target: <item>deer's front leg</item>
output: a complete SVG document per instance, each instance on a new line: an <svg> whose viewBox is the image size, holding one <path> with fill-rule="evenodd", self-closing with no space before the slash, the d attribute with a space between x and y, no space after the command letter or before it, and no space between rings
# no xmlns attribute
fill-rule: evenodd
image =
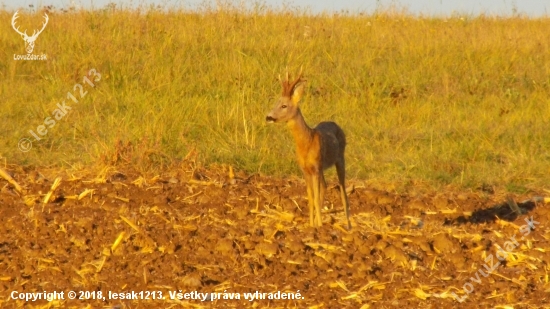
<svg viewBox="0 0 550 309"><path fill-rule="evenodd" d="M307 192L308 205L309 209L310 222L310 226L314 228L314 201L313 190L312 177L304 172L304 177L306 182Z"/></svg>
<svg viewBox="0 0 550 309"><path fill-rule="evenodd" d="M316 210L317 212L317 222L318 226L322 226L321 209L323 207L326 188L326 183L322 171L319 175L319 206Z"/></svg>
<svg viewBox="0 0 550 309"><path fill-rule="evenodd" d="M317 173L312 176L313 194L313 198L316 216L316 226L321 226L322 224L320 208L320 179L318 174Z"/></svg>

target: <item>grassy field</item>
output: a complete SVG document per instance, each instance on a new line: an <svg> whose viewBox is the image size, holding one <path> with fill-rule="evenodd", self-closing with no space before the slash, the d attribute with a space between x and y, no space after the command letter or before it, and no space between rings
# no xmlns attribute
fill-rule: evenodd
<svg viewBox="0 0 550 309"><path fill-rule="evenodd" d="M423 18L388 12L369 15L310 15L291 10L275 11L259 6L249 10L228 7L220 10L204 9L200 13L154 10L119 10L113 7L95 11L50 12L48 25L36 41L35 54L47 54L47 61L15 61L13 54L25 54L24 42L9 25L13 12L0 11L0 103L0 157L3 162L23 165L81 167L97 164L130 164L147 171L169 167L195 149L202 164L227 164L242 170L280 176L300 173L294 161L294 144L284 125L266 125L264 119L280 92L278 77L288 68L292 74L302 66L308 83L301 108L310 126L324 120L334 120L344 128L348 136L347 169L349 177L384 182L425 182L435 186L452 185L469 188L500 187L515 192L544 187L550 182L550 125L549 84L550 56L549 19L475 17ZM72 109L25 152L17 150L20 138L34 139L28 130L36 132L63 99ZM20 12L19 25L30 33L43 22L42 15ZM93 88L82 79L92 67L100 74ZM76 83L82 84L87 96L81 98ZM70 91L80 102L75 103L66 95Z"/></svg>

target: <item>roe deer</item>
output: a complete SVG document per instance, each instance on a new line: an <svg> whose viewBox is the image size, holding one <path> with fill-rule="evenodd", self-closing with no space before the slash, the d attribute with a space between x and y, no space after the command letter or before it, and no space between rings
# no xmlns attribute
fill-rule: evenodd
<svg viewBox="0 0 550 309"><path fill-rule="evenodd" d="M336 167L339 183L341 198L347 220L348 230L351 229L349 205L345 187L345 160L344 155L346 140L343 130L334 122L322 122L312 129L306 123L298 105L304 90L304 80L302 80L302 71L295 80L291 83L287 72L286 81L281 81L283 90L282 95L276 103L273 109L266 117L266 122L286 122L294 138L297 152L297 160L306 181L311 227L322 226L321 213L321 208L324 201L326 186L323 171L332 166Z"/></svg>

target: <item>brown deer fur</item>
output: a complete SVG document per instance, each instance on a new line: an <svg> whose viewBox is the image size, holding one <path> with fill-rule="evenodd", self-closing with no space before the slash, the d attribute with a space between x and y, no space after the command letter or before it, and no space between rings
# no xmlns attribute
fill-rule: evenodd
<svg viewBox="0 0 550 309"><path fill-rule="evenodd" d="M300 73L297 79L290 83L288 73L285 81L281 81L283 90L282 95L276 103L273 109L266 117L266 122L286 122L295 140L297 157L297 161L303 172L306 182L311 226L318 227L322 226L321 213L321 208L323 204L326 187L323 171L332 166L336 166L339 183L340 193L346 216L348 229L351 229L349 206L345 188L345 160L344 155L346 144L346 139L343 131L335 122L322 122L312 129L306 123L298 105L304 90L304 82Z"/></svg>

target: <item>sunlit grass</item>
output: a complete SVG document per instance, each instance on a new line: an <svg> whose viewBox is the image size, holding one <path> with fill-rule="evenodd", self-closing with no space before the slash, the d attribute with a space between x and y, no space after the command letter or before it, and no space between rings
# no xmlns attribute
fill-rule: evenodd
<svg viewBox="0 0 550 309"><path fill-rule="evenodd" d="M246 11L230 7L219 10L205 8L199 13L179 11L105 9L96 11L51 12L49 25L36 41L35 53L47 53L49 61L13 61L13 54L24 54L24 43L7 22L0 24L0 93L2 107L0 126L0 155L10 163L38 165L61 165L101 163L116 164L131 163L145 170L165 167L196 149L202 162L229 164L246 171L277 175L300 174L294 159L294 146L285 125L265 125L265 116L281 91L277 78L288 67L292 74L303 65L308 84L302 108L307 122L312 125L324 120L334 120L344 128L348 136L347 171L350 177L391 181L421 180L437 185L453 184L473 188L486 184L518 190L546 186L550 179L549 37L550 19L503 18L458 16L451 18L418 18L398 13L379 13L372 15L311 15L290 11L274 11L260 6ZM73 109L25 154L18 150L16 143L43 122L91 68L97 69L103 77ZM41 25L41 16L21 13L20 23ZM0 20L9 21L13 12L0 11Z"/></svg>

